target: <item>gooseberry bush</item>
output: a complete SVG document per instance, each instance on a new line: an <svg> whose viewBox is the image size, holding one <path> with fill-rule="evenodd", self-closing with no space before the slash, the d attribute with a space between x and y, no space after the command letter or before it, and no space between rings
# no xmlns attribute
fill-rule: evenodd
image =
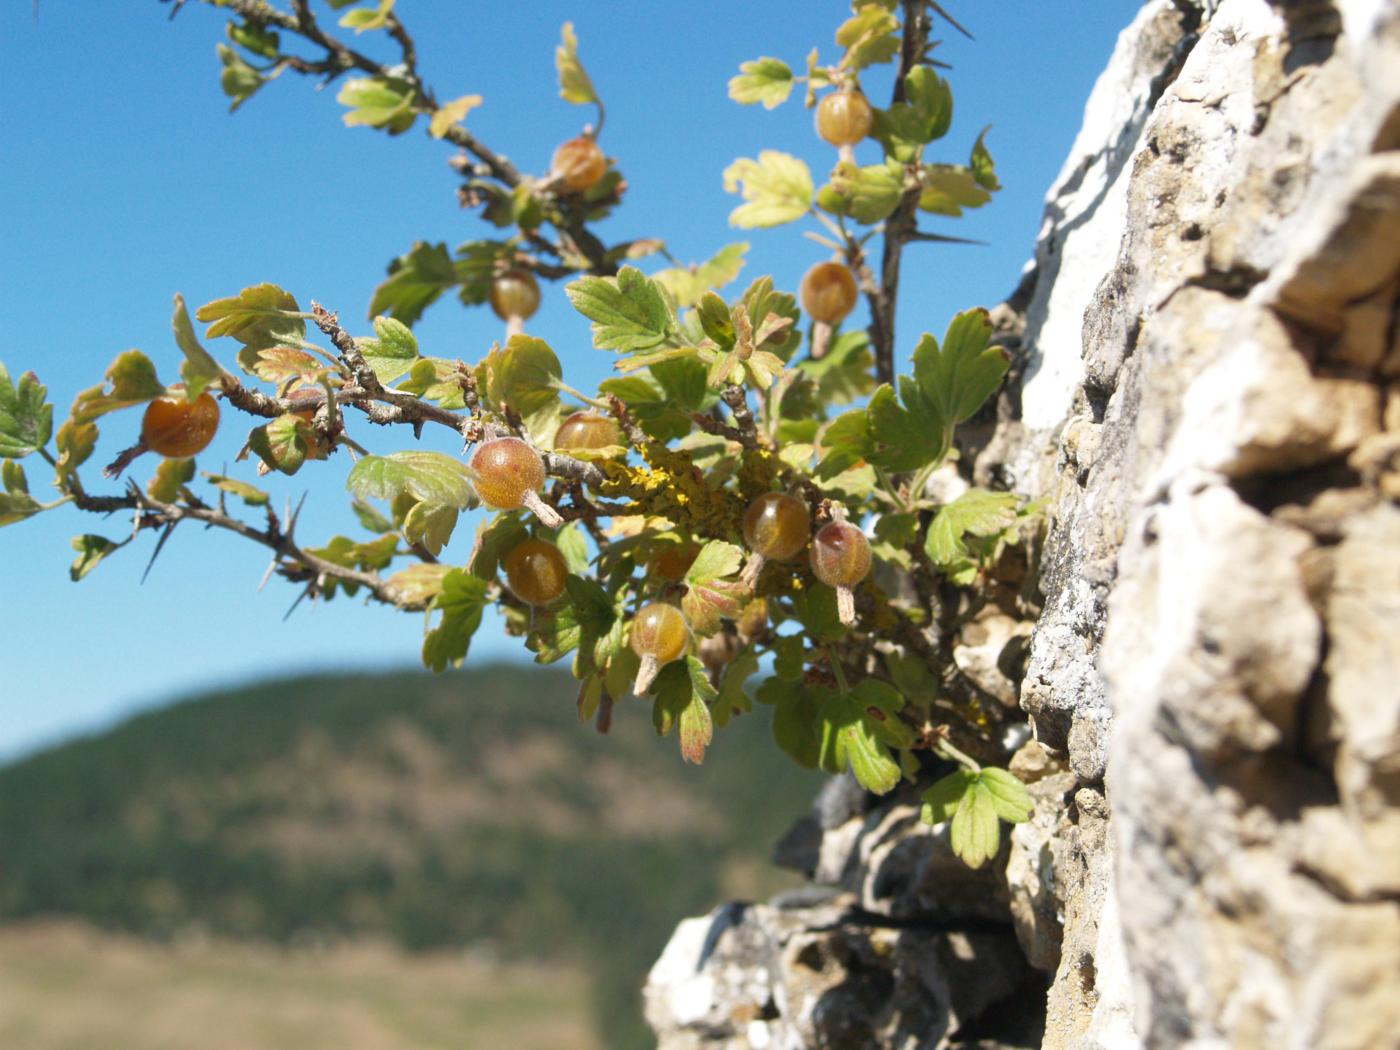
<svg viewBox="0 0 1400 1050"><path fill-rule="evenodd" d="M126 536L79 535L73 581L152 533L156 552L180 525L195 521L269 548L273 573L315 600L356 595L428 616L421 658L435 672L461 664L489 605L542 664L571 658L580 717L604 731L632 694L648 705L659 734L677 733L683 758L700 763L715 734L757 702L772 707L776 745L802 765L852 774L872 793L926 781L924 819L950 823L953 848L973 866L997 853L1000 822L1027 819L1030 799L1000 761L1010 714L979 691L952 659L952 640L1002 582L999 567L1032 531L1034 510L1013 494L945 483L957 474L957 430L995 394L1009 365L984 308L957 314L943 333L907 341L907 371L899 374L895 324L902 252L913 243L957 240L919 227L924 216L955 217L989 202L999 186L983 133L962 164L925 155L951 128L952 89L932 56L935 24L962 30L936 2L857 0L829 64L813 49L802 72L771 56L744 63L728 90L735 102L779 108L800 84L835 163L820 186L804 161L775 150L732 161L722 179L743 201L730 220L744 230L808 221L818 250L796 296L762 276L731 295L749 246L730 243L701 265L679 265L656 237L607 244L594 227L622 204L627 182L601 142L605 111L567 23L555 57L562 99L596 110L596 122L555 149L547 172L525 173L467 129L478 94L442 101L420 77L413 40L389 0L292 0L286 10L263 0L202 0L232 13L219 48L223 87L235 110L286 72L338 83L345 123L399 136L418 126L455 148L462 206L478 211L489 234L455 248L421 241L391 263L370 304L371 331L353 335L335 312L264 282L190 311L175 297L176 381L139 350L122 353L57 426L39 378L0 371L1 526L65 505L130 522ZM217 427L252 417L243 456L259 474L315 472L349 490L362 535L307 545L251 477L196 469ZM590 396L565 384L558 355L526 329L551 283L560 283L598 350L614 354L617 373ZM487 305L505 324L504 338L472 362L428 354L412 332L423 311L451 294L468 307ZM117 453L96 482L87 468L103 435L129 440L133 408L145 411L136 442ZM452 430L465 443L460 457L413 447L427 427ZM370 455L354 436L367 424L392 428L403 449ZM488 508L469 554L452 542L463 511ZM878 109L861 85L893 65L892 100ZM58 496L41 500L22 461L45 463ZM364 35L397 54L390 64L359 50ZM868 326L844 327L864 298Z"/></svg>

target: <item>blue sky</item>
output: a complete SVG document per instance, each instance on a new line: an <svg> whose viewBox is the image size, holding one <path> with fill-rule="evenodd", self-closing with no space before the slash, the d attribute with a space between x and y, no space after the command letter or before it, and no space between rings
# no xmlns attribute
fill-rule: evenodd
<svg viewBox="0 0 1400 1050"><path fill-rule="evenodd" d="M36 369L62 417L77 390L97 382L116 353L139 346L173 379L178 359L169 331L171 296L180 291L193 306L267 280L338 310L354 332L368 332L365 309L386 262L419 239L455 244L489 232L456 204L448 148L418 131L396 138L342 126L334 94L288 74L230 117L215 55L226 17L191 2L174 22L155 0L110 5L47 0L0 5L0 285L7 311L0 357L13 373ZM678 257L698 262L735 239L752 243L744 281L767 272L789 289L823 252L794 226L772 231L732 231L720 174L731 159L773 147L803 156L819 177L833 160L797 99L774 112L729 103L724 86L741 61L770 53L798 66L814 44L834 60L833 30L850 8L842 2L612 5L552 1L472 7L457 0L400 0L398 10L418 39L421 68L442 99L479 92L486 102L467 119L475 133L527 171L544 172L554 145L578 132L593 113L558 99L551 57L564 20L575 22L584 62L609 108L603 143L630 180L627 202L604 228L609 240L660 235ZM61 509L0 531L0 759L193 691L293 670L416 665L422 619L341 599L282 618L295 593L275 582L257 592L267 558L245 540L181 529L142 586L149 535L75 585L68 580L71 536L88 531L122 539L128 523ZM1135 5L1104 0L1006 0L996 5L954 4L977 41L946 31L937 55L954 66L955 124L933 158L960 161L984 124L1004 189L988 209L929 228L989 242L985 247L915 245L906 256L899 322L901 355L963 307L999 302L1014 286L1039 224L1042 198L1075 135L1088 92ZM268 484L278 501L310 491L300 533L304 543L354 528L343 491L347 456ZM593 386L611 366L555 286L530 329L555 347L574 386ZM446 302L430 310L416 330L426 353L477 360L501 334L494 316ZM229 466L247 430L229 411L202 468ZM473 660L526 656L489 621L474 646ZM138 412L108 421L96 462L136 438ZM464 560L474 525L465 522L446 557ZM871 96L888 98L888 76L867 79ZM26 461L36 493L48 480L33 458ZM859 157L873 163L879 147L866 142ZM144 481L155 464L138 462L134 476ZM231 362L233 347L210 345Z"/></svg>

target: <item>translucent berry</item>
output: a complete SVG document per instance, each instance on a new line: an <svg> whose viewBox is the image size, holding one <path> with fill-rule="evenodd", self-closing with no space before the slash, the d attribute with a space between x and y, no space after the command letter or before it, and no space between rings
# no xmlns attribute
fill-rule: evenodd
<svg viewBox="0 0 1400 1050"><path fill-rule="evenodd" d="M497 316L503 320L517 318L524 320L534 316L540 303L540 291L538 283L533 274L525 270L511 269L495 277L490 287L489 296L490 305Z"/></svg>
<svg viewBox="0 0 1400 1050"><path fill-rule="evenodd" d="M665 549L652 560L651 565L656 574L671 582L678 582L683 579L698 555L700 549L697 544L690 543L680 546L673 546Z"/></svg>
<svg viewBox="0 0 1400 1050"><path fill-rule="evenodd" d="M766 493L751 502L743 517L743 535L751 551L766 558L781 561L793 557L805 546L810 535L809 513L806 504L796 497L785 493Z"/></svg>
<svg viewBox="0 0 1400 1050"><path fill-rule="evenodd" d="M872 128L873 112L869 103L859 89L837 91L825 96L817 107L815 119L817 132L821 138L830 144L839 147L853 146L866 138Z"/></svg>
<svg viewBox="0 0 1400 1050"><path fill-rule="evenodd" d="M510 591L523 602L533 606L547 606L559 597L564 590L568 571L563 555L554 544L539 539L526 539L513 548L504 558L503 563Z"/></svg>
<svg viewBox="0 0 1400 1050"><path fill-rule="evenodd" d="M869 573L871 554L867 539L859 528L844 521L831 521L818 530L812 543L811 564L814 573L821 582L833 587L854 587Z"/></svg>
<svg viewBox="0 0 1400 1050"><path fill-rule="evenodd" d="M583 192L599 181L606 172L608 164L604 153L592 136L582 135L560 145L554 153L551 166L553 174L559 178L570 191Z"/></svg>
<svg viewBox="0 0 1400 1050"><path fill-rule="evenodd" d="M634 688L638 696L646 692L662 666L679 658L686 652L690 642L690 630L683 614L677 607L663 602L654 602L640 609L631 623L630 643L633 650L642 660Z"/></svg>
<svg viewBox="0 0 1400 1050"><path fill-rule="evenodd" d="M555 435L555 448L560 451L581 450L590 450L623 445L624 441L619 427L613 419L596 413L581 411L571 415L560 426Z"/></svg>
<svg viewBox="0 0 1400 1050"><path fill-rule="evenodd" d="M842 520L835 520L819 529L813 540L811 554L811 566L818 579L836 590L839 618L844 625L851 626L855 624L855 608L853 588L869 573L871 554L868 542L860 529Z"/></svg>
<svg viewBox="0 0 1400 1050"><path fill-rule="evenodd" d="M800 292L802 307L815 321L831 325L839 324L851 313L857 303L859 292L855 277L847 266L837 261L826 261L814 265L805 274L801 283Z"/></svg>
<svg viewBox="0 0 1400 1050"><path fill-rule="evenodd" d="M477 493L485 504L496 509L507 510L528 507L548 526L557 527L564 523L558 513L540 498L539 491L544 485L546 475L544 465L538 453L520 438L503 437L490 440L480 445L469 461Z"/></svg>
<svg viewBox="0 0 1400 1050"><path fill-rule="evenodd" d="M217 402L208 392L200 394L193 402L181 397L161 397L150 402L144 414L141 431L141 440L146 448L168 458L185 458L193 456L202 451L210 444L218 427L220 412Z"/></svg>

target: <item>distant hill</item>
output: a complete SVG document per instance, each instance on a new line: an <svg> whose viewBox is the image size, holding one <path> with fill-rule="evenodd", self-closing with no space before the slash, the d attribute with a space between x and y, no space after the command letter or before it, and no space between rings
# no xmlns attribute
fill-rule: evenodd
<svg viewBox="0 0 1400 1050"><path fill-rule="evenodd" d="M683 765L674 739L657 739L646 704L620 704L609 736L578 725L574 681L561 671L488 665L437 678L414 673L301 677L212 694L134 718L109 732L48 750L0 770L0 921L58 914L156 938L197 931L284 943L380 935L410 949L470 945L529 960L584 962L595 976L595 1006L610 1047L639 1043L636 987L677 920L726 896L762 895L781 878L766 865L771 844L813 795L817 780L780 755L770 743L769 713L760 709L719 732L704 767Z"/></svg>

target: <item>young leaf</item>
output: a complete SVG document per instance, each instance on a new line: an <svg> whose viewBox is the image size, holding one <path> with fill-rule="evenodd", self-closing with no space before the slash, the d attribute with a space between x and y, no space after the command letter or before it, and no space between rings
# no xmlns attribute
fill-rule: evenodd
<svg viewBox="0 0 1400 1050"><path fill-rule="evenodd" d="M625 353L653 348L667 341L676 332L676 320L662 287L633 267L623 267L616 277L584 277L570 284L564 289L576 310L592 321L593 345L600 349L613 349Z"/></svg>
<svg viewBox="0 0 1400 1050"><path fill-rule="evenodd" d="M295 474L306 459L325 459L326 455L310 422L292 413L287 413L250 432L248 443L250 449L269 467L287 475Z"/></svg>
<svg viewBox="0 0 1400 1050"><path fill-rule="evenodd" d="M352 510L363 528L372 533L383 534L394 531L395 525L381 514L375 507L361 499L354 499L351 505Z"/></svg>
<svg viewBox="0 0 1400 1050"><path fill-rule="evenodd" d="M542 340L521 334L512 335L505 347L493 350L482 363L481 370L485 375L485 383L480 385L490 402L499 408L508 405L520 415L536 440L546 441L552 436L563 413L558 387L562 374L562 367L553 350Z"/></svg>
<svg viewBox="0 0 1400 1050"><path fill-rule="evenodd" d="M266 82L266 78L247 63L237 52L225 45L219 44L216 49L223 68L220 81L224 94L231 99L230 112L234 112Z"/></svg>
<svg viewBox="0 0 1400 1050"><path fill-rule="evenodd" d="M445 575L456 570L449 566L438 563L417 562L387 578L384 582L390 597L401 605L417 607L427 605L442 592Z"/></svg>
<svg viewBox="0 0 1400 1050"><path fill-rule="evenodd" d="M730 79L728 86L729 98L741 104L762 103L765 109L774 109L788 98L794 84L792 69L778 58L763 57L756 60L741 63L741 73Z"/></svg>
<svg viewBox="0 0 1400 1050"><path fill-rule="evenodd" d="M42 511L46 508L26 492L7 492L0 493L0 527L16 523Z"/></svg>
<svg viewBox="0 0 1400 1050"><path fill-rule="evenodd" d="M950 842L954 851L969 867L978 868L998 852L1000 841L998 818L989 793L981 781L977 779L964 793L950 823Z"/></svg>
<svg viewBox="0 0 1400 1050"><path fill-rule="evenodd" d="M13 384L4 365L0 362L0 458L19 459L46 446L52 431L53 406L45 401L47 391L32 371L21 374L17 385Z"/></svg>
<svg viewBox="0 0 1400 1050"><path fill-rule="evenodd" d="M888 110L876 110L872 135L884 146L886 154L902 164L916 161L923 146L945 135L951 125L953 100L949 83L928 66L917 66L905 79L907 101L893 104Z"/></svg>
<svg viewBox="0 0 1400 1050"><path fill-rule="evenodd" d="M389 15L396 0L379 0L377 7L352 10L343 16L338 23L341 27L354 29L357 35L369 30L382 29L386 27Z"/></svg>
<svg viewBox="0 0 1400 1050"><path fill-rule="evenodd" d="M246 350L238 355L238 361L245 371L278 386L288 393L300 387L320 385L321 376L327 371L327 363L307 352L289 347L270 347L248 354Z"/></svg>
<svg viewBox="0 0 1400 1050"><path fill-rule="evenodd" d="M857 71L870 65L889 61L899 50L898 21L883 3L873 2L858 6L854 15L839 27L836 33L836 43L847 50L841 66Z"/></svg>
<svg viewBox="0 0 1400 1050"><path fill-rule="evenodd" d="M89 573L109 554L118 549L120 545L99 535L87 534L72 538L71 545L78 555L70 568L70 579L74 582L80 581Z"/></svg>
<svg viewBox="0 0 1400 1050"><path fill-rule="evenodd" d="M431 611L441 614L437 625L429 628L425 636L422 653L424 665L435 672L442 672L449 666L460 666L467 654L472 637L480 624L486 601L488 582L460 569L452 569L443 576L440 590L432 600Z"/></svg>
<svg viewBox="0 0 1400 1050"><path fill-rule="evenodd" d="M936 825L951 820L966 793L977 781L977 774L965 769L959 769L935 782L922 796L921 819L925 824Z"/></svg>
<svg viewBox="0 0 1400 1050"><path fill-rule="evenodd" d="M207 472L203 472L206 479L214 486L224 492L238 497L248 506L266 506L270 499L269 494L248 483L222 475Z"/></svg>
<svg viewBox="0 0 1400 1050"><path fill-rule="evenodd" d="M901 165L879 164L863 168L843 161L834 169L830 181L817 195L817 205L827 211L848 216L861 223L870 224L881 222L896 210L904 191L903 170Z"/></svg>
<svg viewBox="0 0 1400 1050"><path fill-rule="evenodd" d="M722 619L736 619L748 594L748 589L739 581L726 579L738 573L744 558L741 548L723 541L713 540L705 544L685 574L684 581L687 591L681 602L681 607L694 633L701 637L712 635L720 629Z"/></svg>
<svg viewBox="0 0 1400 1050"><path fill-rule="evenodd" d="M106 376L106 386L97 386L82 392L76 398L71 411L72 422L76 425L86 423L106 413L149 401L165 394L165 386L157 379L155 367L147 357L138 350L130 350L119 355L108 369ZM95 428L92 435L95 441L96 433Z"/></svg>
<svg viewBox="0 0 1400 1050"><path fill-rule="evenodd" d="M416 338L406 324L392 317L378 316L373 319L376 338L356 340L356 344L369 366L381 383L391 384L407 373L419 359L419 350Z"/></svg>
<svg viewBox="0 0 1400 1050"><path fill-rule="evenodd" d="M936 164L923 164L920 169L920 181L922 188L918 204L919 209L930 213L960 218L965 208L978 208L992 200L989 189L982 184L972 169L958 165Z"/></svg>
<svg viewBox="0 0 1400 1050"><path fill-rule="evenodd" d="M987 791L994 809L1000 819L1012 824L1028 821L1034 810L1034 804L1023 782L1008 770L994 767L984 767L979 774L979 781Z"/></svg>
<svg viewBox="0 0 1400 1050"><path fill-rule="evenodd" d="M385 130L392 135L401 134L412 126L416 117L413 107L415 89L409 81L395 77L375 77L349 80L337 94L337 101L351 110L341 117L347 127L366 126Z"/></svg>
<svg viewBox="0 0 1400 1050"><path fill-rule="evenodd" d="M445 244L430 245L419 240L409 251L389 264L387 279L376 287L369 306L369 317L386 313L406 325L414 325L426 307L459 282L459 277Z"/></svg>
<svg viewBox="0 0 1400 1050"><path fill-rule="evenodd" d="M972 176L978 185L989 191L996 191L1002 188L996 176L994 162L985 145L985 138L990 126L980 133L973 147L969 164Z"/></svg>
<svg viewBox="0 0 1400 1050"><path fill-rule="evenodd" d="M669 268L654 274L652 279L662 285L671 295L679 308L694 306L706 292L724 287L737 277L745 262L745 256L750 246L747 242L735 242L724 247L705 263L687 268Z"/></svg>
<svg viewBox="0 0 1400 1050"><path fill-rule="evenodd" d="M459 125L471 110L481 105L483 101L482 96L474 94L463 96L443 104L432 113L429 129L432 138L442 139L454 125Z"/></svg>
<svg viewBox="0 0 1400 1050"><path fill-rule="evenodd" d="M3 482L4 490L9 493L26 494L30 492L28 480L23 467L16 460L6 459L0 462L0 478Z"/></svg>
<svg viewBox="0 0 1400 1050"><path fill-rule="evenodd" d="M198 308L195 314L196 320L210 324L205 334L210 340L227 334L248 347L260 349L288 343L299 344L305 341L305 322L294 297L274 284L266 283L245 288L236 296L213 301Z"/></svg>
<svg viewBox="0 0 1400 1050"><path fill-rule="evenodd" d="M177 293L174 298L174 310L172 318L172 328L176 342L185 356L180 371L185 384L186 399L193 401L215 380L223 376L223 369L199 342L182 296Z"/></svg>
<svg viewBox="0 0 1400 1050"><path fill-rule="evenodd" d="M739 158L726 168L723 179L726 192L739 192L747 203L734 210L730 217L731 225L742 228L769 227L791 222L803 216L812 207L813 187L810 171L802 160L780 151L767 150L760 152L758 159Z"/></svg>
<svg viewBox="0 0 1400 1050"><path fill-rule="evenodd" d="M977 771L959 770L939 780L924 792L921 819L932 826L950 821L950 842L955 854L975 869L996 856L1000 846L999 819L1014 824L1030 819L1034 806L1023 784L1007 770L989 767Z"/></svg>
<svg viewBox="0 0 1400 1050"><path fill-rule="evenodd" d="M561 43L556 49L555 62L559 81L560 97L573 104L599 103L598 96L589 76L579 61L577 51L578 41L571 22L565 22L562 28Z"/></svg>
<svg viewBox="0 0 1400 1050"><path fill-rule="evenodd" d="M446 454L426 451L401 451L382 456L364 456L356 463L347 477L347 488L358 497L392 500L402 493L409 493L417 502L465 509L473 504L474 496L466 464Z"/></svg>
<svg viewBox="0 0 1400 1050"><path fill-rule="evenodd" d="M164 503L171 503L178 499L184 486L193 479L195 471L195 461L191 458L182 458L172 459L168 458L161 461L152 480L148 483L147 492L152 499Z"/></svg>
<svg viewBox="0 0 1400 1050"><path fill-rule="evenodd" d="M925 550L933 564L940 566L953 564L970 556L970 552L963 539L966 534L981 537L993 536L1015 523L1018 498L1014 494L973 488L967 491L940 509L930 525L925 542Z"/></svg>
<svg viewBox="0 0 1400 1050"><path fill-rule="evenodd" d="M226 25L226 32L230 40L261 58L276 59L279 53L279 35L274 31L252 22L237 23L231 22Z"/></svg>
<svg viewBox="0 0 1400 1050"><path fill-rule="evenodd" d="M75 469L87 461L93 452L98 436L98 429L94 423L76 423L72 420L68 420L59 428L55 441L59 454L57 472L60 477L69 477Z"/></svg>
<svg viewBox="0 0 1400 1050"><path fill-rule="evenodd" d="M941 348L932 335L925 333L914 352L914 374L920 391L934 411L940 424L949 430L972 416L998 387L1009 366L1009 359L1004 348L989 346L992 329L989 313L981 307L958 314L949 325Z"/></svg>

